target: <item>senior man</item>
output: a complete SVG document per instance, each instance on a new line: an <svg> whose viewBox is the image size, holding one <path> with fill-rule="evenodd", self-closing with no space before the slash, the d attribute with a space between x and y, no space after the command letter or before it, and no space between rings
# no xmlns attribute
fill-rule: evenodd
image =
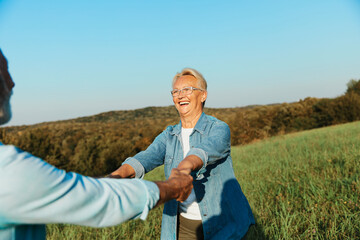
<svg viewBox="0 0 360 240"><path fill-rule="evenodd" d="M173 170L169 179L162 182L152 182L134 179L113 179L107 178L97 179L58 169L38 158L11 145L3 145L0 141L0 239L46 239L45 223L66 223L96 227L101 227L117 225L127 220L137 218L145 219L150 209L171 199L183 201L189 196L192 188L192 177L177 170ZM8 64L0 49L0 125L8 122L11 117L10 99L14 85L8 70Z"/></svg>

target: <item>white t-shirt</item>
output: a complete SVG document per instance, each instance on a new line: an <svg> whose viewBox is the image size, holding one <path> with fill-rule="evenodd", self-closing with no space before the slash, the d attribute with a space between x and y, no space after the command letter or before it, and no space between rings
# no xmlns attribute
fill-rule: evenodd
<svg viewBox="0 0 360 240"><path fill-rule="evenodd" d="M194 189L193 189L191 193L187 199L182 203L180 203L180 208L179 208L181 216L182 216L188 219L197 220L202 220L201 215L198 203L197 203L195 194ZM184 153L183 157L185 158L190 149L189 137L193 130L193 128L182 128L181 132L183 147L183 153Z"/></svg>

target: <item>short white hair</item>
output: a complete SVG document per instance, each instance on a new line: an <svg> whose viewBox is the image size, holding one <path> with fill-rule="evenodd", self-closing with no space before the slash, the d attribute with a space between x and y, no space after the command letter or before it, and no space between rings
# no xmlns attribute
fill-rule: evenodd
<svg viewBox="0 0 360 240"><path fill-rule="evenodd" d="M172 85L173 87L178 78L183 77L181 76L189 75L194 77L197 79L198 87L202 89L203 90L207 91L207 83L205 79L201 73L194 69L190 68L184 68L181 72L176 74L173 79Z"/></svg>

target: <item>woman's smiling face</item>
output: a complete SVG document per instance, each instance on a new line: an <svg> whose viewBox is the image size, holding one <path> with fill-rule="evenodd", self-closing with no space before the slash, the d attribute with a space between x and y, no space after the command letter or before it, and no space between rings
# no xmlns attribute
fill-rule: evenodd
<svg viewBox="0 0 360 240"><path fill-rule="evenodd" d="M189 117L199 115L197 114L202 113L203 107L202 108L203 103L206 99L207 94L205 90L196 90L194 89L191 94L187 95L180 91L180 94L177 96L173 96L173 101L177 110L179 111L180 117ZM198 83L197 79L193 76L189 75L185 75L178 78L174 84L173 89L181 90L186 87L193 87L199 89Z"/></svg>

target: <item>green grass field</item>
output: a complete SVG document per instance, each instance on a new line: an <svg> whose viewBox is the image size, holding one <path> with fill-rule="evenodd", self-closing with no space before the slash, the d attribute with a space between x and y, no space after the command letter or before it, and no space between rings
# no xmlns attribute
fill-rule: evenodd
<svg viewBox="0 0 360 240"><path fill-rule="evenodd" d="M232 147L232 154L235 173L250 204L256 219L257 224L250 229L246 239L360 239L360 122L346 124L276 137L244 146ZM157 208L150 213L146 221L134 220L116 227L100 229L58 224L48 225L47 239L159 239L162 208ZM150 180L164 179L163 171L160 167L146 177Z"/></svg>

